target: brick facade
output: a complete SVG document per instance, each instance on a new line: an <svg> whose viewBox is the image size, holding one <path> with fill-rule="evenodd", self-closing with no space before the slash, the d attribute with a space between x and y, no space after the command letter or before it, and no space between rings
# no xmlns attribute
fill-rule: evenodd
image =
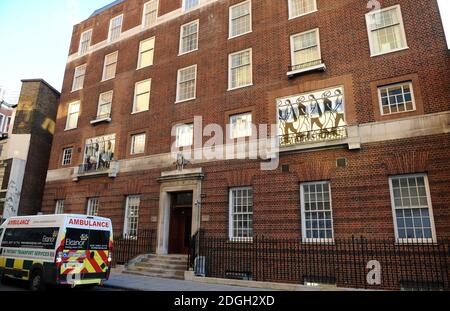
<svg viewBox="0 0 450 311"><path fill-rule="evenodd" d="M344 85L346 97L346 117L348 125L355 126L383 122L393 122L428 115L445 114L449 111L450 71L449 55L436 0L388 0L381 2L384 8L400 3L408 46L406 50L374 57L370 56L365 14L369 12L364 1L354 0L318 1L318 11L289 21L287 1L252 0L253 32L228 40L228 7L241 2L237 0L213 1L209 4L173 19L166 17L182 6L180 1L160 0L159 17L168 20L148 30L138 32L130 37L94 50L85 56L71 58L67 65L49 167L50 173L65 170L61 163L63 147L74 147L72 166L82 164L85 139L116 133L115 159L123 161L135 158L129 154L131 133L147 132L146 157L169 153L172 142L171 129L174 124L193 120L194 116L203 116L203 124L215 123L225 126L229 115L238 111L252 111L254 124L276 123L276 98L339 85ZM334 229L335 237L365 236L371 238L394 238L394 227L389 186L389 176L401 174L426 173L429 181L437 238L450 238L450 151L448 123L441 132L433 135L408 133L408 138L363 142L358 150L350 150L345 146L303 150L280 154L280 169L273 171L260 171L260 161L228 161L193 164L188 168L202 168L205 177L202 183L202 228L216 235L227 236L229 220L229 187L252 186L254 193L254 229L256 235L301 238L300 183L324 180L331 182ZM160 184L157 180L163 172L174 170L174 165L167 161L154 169L120 171L116 178L101 176L80 179L76 182L69 178L47 181L42 209L43 213L53 213L56 200L64 199L67 213L86 213L86 198L100 197L100 215L112 218L117 234L123 231L126 195L141 194L139 227L157 230L160 207ZM70 51L71 56L77 53L81 32L93 28L92 45L101 45L107 38L110 18L124 13L123 33L141 25L143 0L127 0L75 26ZM290 61L290 35L302 32L319 27L322 58L328 68L323 72L309 72L289 80L286 74ZM380 116L377 92L379 85L413 80L417 106L417 111L384 118ZM228 92L228 54L249 48L253 50L253 86ZM177 70L194 64L198 66L197 99L175 105ZM200 21L198 51L178 56L180 26L196 19ZM152 85L149 111L132 115L134 84L152 77ZM90 121L96 117L99 93L114 90L111 123L91 125ZM136 70L139 41L155 36L154 66ZM104 56L118 50L119 56L116 78L101 83ZM81 110L77 130L65 131L68 103L81 100ZM71 92L74 68L87 63L87 72L82 91ZM347 158L347 167L337 167L336 159ZM289 172L282 172L281 165L289 165Z"/></svg>

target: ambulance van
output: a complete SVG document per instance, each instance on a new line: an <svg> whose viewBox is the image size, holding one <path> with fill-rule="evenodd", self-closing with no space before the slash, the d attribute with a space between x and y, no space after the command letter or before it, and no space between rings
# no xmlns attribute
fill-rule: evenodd
<svg viewBox="0 0 450 311"><path fill-rule="evenodd" d="M81 215L46 215L44 216L14 217L7 220L0 226L0 280L10 278L28 281L31 290L36 291L45 289L46 285L69 285L73 287L81 285L102 285L109 277L112 258L113 235L111 219Z"/></svg>

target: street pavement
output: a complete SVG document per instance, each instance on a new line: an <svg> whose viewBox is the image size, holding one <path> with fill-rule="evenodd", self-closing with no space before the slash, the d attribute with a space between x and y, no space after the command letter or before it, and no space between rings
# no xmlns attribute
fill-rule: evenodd
<svg viewBox="0 0 450 311"><path fill-rule="evenodd" d="M27 282L25 282L14 280L7 280L6 279L5 284L0 284L0 292L24 292L28 291L28 286ZM120 289L101 287L88 287L72 289L67 287L63 287L59 288L50 288L50 290L55 291L121 291Z"/></svg>
<svg viewBox="0 0 450 311"><path fill-rule="evenodd" d="M242 287L201 283L181 280L156 278L144 276L112 272L109 281L105 282L105 287L134 291L178 291L183 292L198 291L202 292L209 291L223 291L227 292L234 291L263 291L262 289Z"/></svg>
<svg viewBox="0 0 450 311"><path fill-rule="evenodd" d="M176 291L184 292L197 291L205 292L206 291L222 291L226 292L235 291L263 291L260 289L222 285L206 284L181 280L166 279L135 275L118 273L113 272L111 275L110 280L106 282L104 287L99 287L85 288L81 287L73 289L67 287L59 288L50 288L50 290L65 291L153 291L157 292ZM4 285L0 284L0 292L11 291L28 291L27 284L28 283L15 280L6 280Z"/></svg>

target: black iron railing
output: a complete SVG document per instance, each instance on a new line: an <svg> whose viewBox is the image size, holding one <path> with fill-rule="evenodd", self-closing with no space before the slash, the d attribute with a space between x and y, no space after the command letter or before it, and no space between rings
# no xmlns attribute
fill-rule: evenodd
<svg viewBox="0 0 450 311"><path fill-rule="evenodd" d="M348 134L347 133L347 126L337 127L327 129L323 129L310 131L306 131L293 134L285 135L280 135L280 146L288 146L301 144L306 143L310 143L326 141L339 140L347 138Z"/></svg>
<svg viewBox="0 0 450 311"><path fill-rule="evenodd" d="M80 165L78 169L78 173L81 175L82 174L98 172L106 171L110 169L110 166L111 162L109 161L101 161L97 163L88 163Z"/></svg>
<svg viewBox="0 0 450 311"><path fill-rule="evenodd" d="M255 237L252 242L231 242L227 239L202 234L192 240L191 252L190 266L196 273L207 277L239 279L272 282L301 284L322 283L348 288L396 290L449 290L450 244L448 240L437 243L404 243L400 244L393 240L370 240L362 238L341 239L326 243L317 242L313 243L304 243L298 240L286 239L271 239L263 237Z"/></svg>
<svg viewBox="0 0 450 311"><path fill-rule="evenodd" d="M323 64L322 58L314 61L298 64L294 65L290 65L288 68L289 72L296 71L304 69L310 68Z"/></svg>
<svg viewBox="0 0 450 311"><path fill-rule="evenodd" d="M186 270L195 270L195 262L196 258L199 258L200 253L200 238L203 233L203 231L198 231L192 238L190 243L190 247L188 255L188 269Z"/></svg>
<svg viewBox="0 0 450 311"><path fill-rule="evenodd" d="M119 235L114 237L113 252L113 257L112 266L115 267L121 264L125 264L134 258L140 255L154 253L156 245L156 230L142 230L135 236L129 236Z"/></svg>

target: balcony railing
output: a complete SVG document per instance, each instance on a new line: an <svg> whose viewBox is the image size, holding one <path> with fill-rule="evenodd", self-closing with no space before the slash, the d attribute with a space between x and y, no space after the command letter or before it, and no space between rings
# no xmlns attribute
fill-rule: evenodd
<svg viewBox="0 0 450 311"><path fill-rule="evenodd" d="M78 170L78 174L81 175L92 173L97 173L106 172L110 169L111 165L111 161L104 161L102 162L97 163L91 164L93 163L84 164L80 165Z"/></svg>
<svg viewBox="0 0 450 311"><path fill-rule="evenodd" d="M313 61L294 65L290 65L288 68L288 76L291 77L304 72L315 70L325 70L326 68L325 64L322 59L318 59Z"/></svg>
<svg viewBox="0 0 450 311"><path fill-rule="evenodd" d="M284 147L302 144L311 143L339 140L347 138L347 126L337 127L333 128L310 131L301 132L293 134L285 135L280 135L280 146Z"/></svg>

